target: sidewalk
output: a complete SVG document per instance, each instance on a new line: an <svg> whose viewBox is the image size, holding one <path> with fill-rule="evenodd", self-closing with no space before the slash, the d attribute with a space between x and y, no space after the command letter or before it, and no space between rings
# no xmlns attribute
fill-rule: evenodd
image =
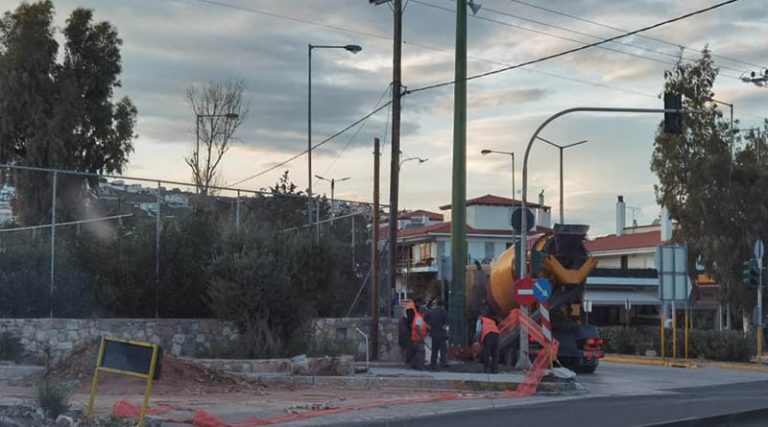
<svg viewBox="0 0 768 427"><path fill-rule="evenodd" d="M704 366L711 366L726 369L768 372L768 364L765 360L761 363L751 362L723 362L701 359L666 358L645 356L617 354L606 354L602 360L615 363L628 364L658 366L663 366L681 368L696 368Z"/></svg>

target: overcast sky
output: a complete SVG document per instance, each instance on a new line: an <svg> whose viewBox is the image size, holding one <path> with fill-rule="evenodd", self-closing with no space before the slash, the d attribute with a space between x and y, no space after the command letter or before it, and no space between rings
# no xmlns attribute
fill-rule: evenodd
<svg viewBox="0 0 768 427"><path fill-rule="evenodd" d="M223 160L223 181L232 184L306 149L307 44L360 44L364 50L356 56L342 50L313 51L313 100L314 142L318 142L367 114L384 94L391 80L392 16L389 6L370 6L367 0L217 0L218 5L198 0L55 0L58 26L78 6L94 9L96 18L114 23L123 41L123 86L117 94L130 96L139 110L135 151L130 160L127 175L190 181L190 173L184 161L194 139L194 117L184 100L185 87L211 79L245 79L251 113L238 135L239 141ZM715 85L716 98L735 104L735 115L745 127L759 125L768 104L768 91L738 81L740 74L768 65L768 9L764 0L741 0L734 4L645 33L668 44L638 36L533 66L473 81L468 84L467 197L491 194L512 196L510 157L480 155L483 148L517 152L517 189L520 193L523 148L536 126L555 111L574 106L659 107L664 70L671 68L682 45L685 58L696 58L703 47L709 45L722 72ZM623 194L629 206L641 208L635 215L639 223L651 222L658 214L653 189L656 180L648 168L658 116L580 115L564 116L546 129L543 137L565 144L588 138L589 143L565 152L566 221L592 224L592 235L613 232L615 196ZM618 34L612 29L539 10L511 0L483 0L479 16L496 22L469 17L468 32L469 75L525 61ZM401 175L401 208L434 210L451 200L452 86L404 97L401 149L404 155L430 158L425 164L405 163ZM455 14L455 3L447 0L409 0L404 15L403 85L415 88L452 79ZM365 123L314 152L314 172L330 177L352 177L337 186L337 197L368 201L372 198L372 138L388 138L386 109ZM543 7L630 31L716 3L720 0L526 0ZM529 199L543 191L556 219L559 193L557 151L541 143L531 153ZM284 167L240 185L253 190L271 185L286 170L301 189L307 185L307 158L301 157ZM390 145L387 139L382 160L382 200L388 200ZM14 9L18 0L0 0L1 10ZM315 191L330 192L327 182L314 182Z"/></svg>

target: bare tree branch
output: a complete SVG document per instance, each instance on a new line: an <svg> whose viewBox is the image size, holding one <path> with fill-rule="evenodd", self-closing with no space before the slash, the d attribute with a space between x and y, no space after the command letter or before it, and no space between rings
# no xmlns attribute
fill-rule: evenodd
<svg viewBox="0 0 768 427"><path fill-rule="evenodd" d="M195 126L196 138L193 144L191 156L185 158L185 162L191 167L193 181L201 194L209 194L209 188L219 180L219 167L223 157L229 149L232 142L237 140L234 135L238 128L246 121L249 110L248 102L245 96L246 86L243 80L216 81L212 80L201 86L191 85L186 89L186 100L195 116L196 121Z"/></svg>

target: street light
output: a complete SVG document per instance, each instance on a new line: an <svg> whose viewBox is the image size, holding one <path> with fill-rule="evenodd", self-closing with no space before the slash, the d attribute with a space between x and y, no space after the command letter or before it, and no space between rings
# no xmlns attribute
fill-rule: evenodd
<svg viewBox="0 0 768 427"><path fill-rule="evenodd" d="M558 149L559 149L560 183L560 204L559 208L560 218L560 224L564 226L564 189L563 178L564 180L563 171L563 153L565 149L584 144L589 141L585 140L562 146L559 145L537 135L537 139L538 139Z"/></svg>
<svg viewBox="0 0 768 427"><path fill-rule="evenodd" d="M312 49L343 49L354 54L358 53L362 50L361 46L352 44L346 45L316 45L308 44L308 92L307 117L308 169L308 187L307 192L308 214L308 225L312 225L312 110L311 103L312 93L311 89L312 85Z"/></svg>
<svg viewBox="0 0 768 427"><path fill-rule="evenodd" d="M196 143L194 155L195 167L198 168L198 176L199 174L199 158L200 136L200 126L202 118L225 118L231 120L237 120L240 116L236 113L227 113L225 114L196 114ZM200 183L196 182L198 188L200 187Z"/></svg>
<svg viewBox="0 0 768 427"><path fill-rule="evenodd" d="M411 157L401 160L399 165L401 168L403 164L408 161L418 160L419 163L418 164L420 165L424 163L430 159L426 158L414 157Z"/></svg>
<svg viewBox="0 0 768 427"><path fill-rule="evenodd" d="M728 106L730 110L730 126L729 130L730 134L731 150L733 150L734 140L735 135L734 128L734 104L725 102L716 99L710 95L703 95L699 98L701 102L713 102L719 104Z"/></svg>
<svg viewBox="0 0 768 427"><path fill-rule="evenodd" d="M741 80L746 83L751 83L759 87L766 87L768 84L768 69L765 69L762 75L753 71L750 74L750 76L746 76L742 75Z"/></svg>
<svg viewBox="0 0 768 427"><path fill-rule="evenodd" d="M515 179L515 157L514 152L498 151L487 149L483 149L481 152L482 155L487 155L492 153L497 154L510 155L512 159L512 189L513 195L512 199L514 200L516 196Z"/></svg>
<svg viewBox="0 0 768 427"><path fill-rule="evenodd" d="M347 181L351 179L351 177L346 177L338 179L330 178L326 178L319 175L314 175L317 179L329 182L331 185L331 218L335 217L334 216L334 206L335 184L336 182L340 182Z"/></svg>

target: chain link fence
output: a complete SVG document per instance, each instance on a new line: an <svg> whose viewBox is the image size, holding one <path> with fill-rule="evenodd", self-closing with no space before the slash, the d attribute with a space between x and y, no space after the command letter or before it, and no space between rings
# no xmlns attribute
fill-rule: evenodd
<svg viewBox="0 0 768 427"><path fill-rule="evenodd" d="M245 246L269 258L268 264L259 263L261 270L269 270L271 265L290 263L279 270L303 280L319 293L312 296L318 316L369 315L372 246L372 205L365 203L316 197L312 199L314 222L308 225L306 195L278 186L265 192L214 186L202 192L192 184L146 178L102 175L0 164L0 318L35 317L83 318L88 317L213 317L212 283L225 290L229 282L271 280L258 272L249 272L250 266L236 263ZM381 252L381 265L386 265L385 252ZM385 306L387 299L383 292L379 299ZM383 272L379 283L386 283Z"/></svg>

